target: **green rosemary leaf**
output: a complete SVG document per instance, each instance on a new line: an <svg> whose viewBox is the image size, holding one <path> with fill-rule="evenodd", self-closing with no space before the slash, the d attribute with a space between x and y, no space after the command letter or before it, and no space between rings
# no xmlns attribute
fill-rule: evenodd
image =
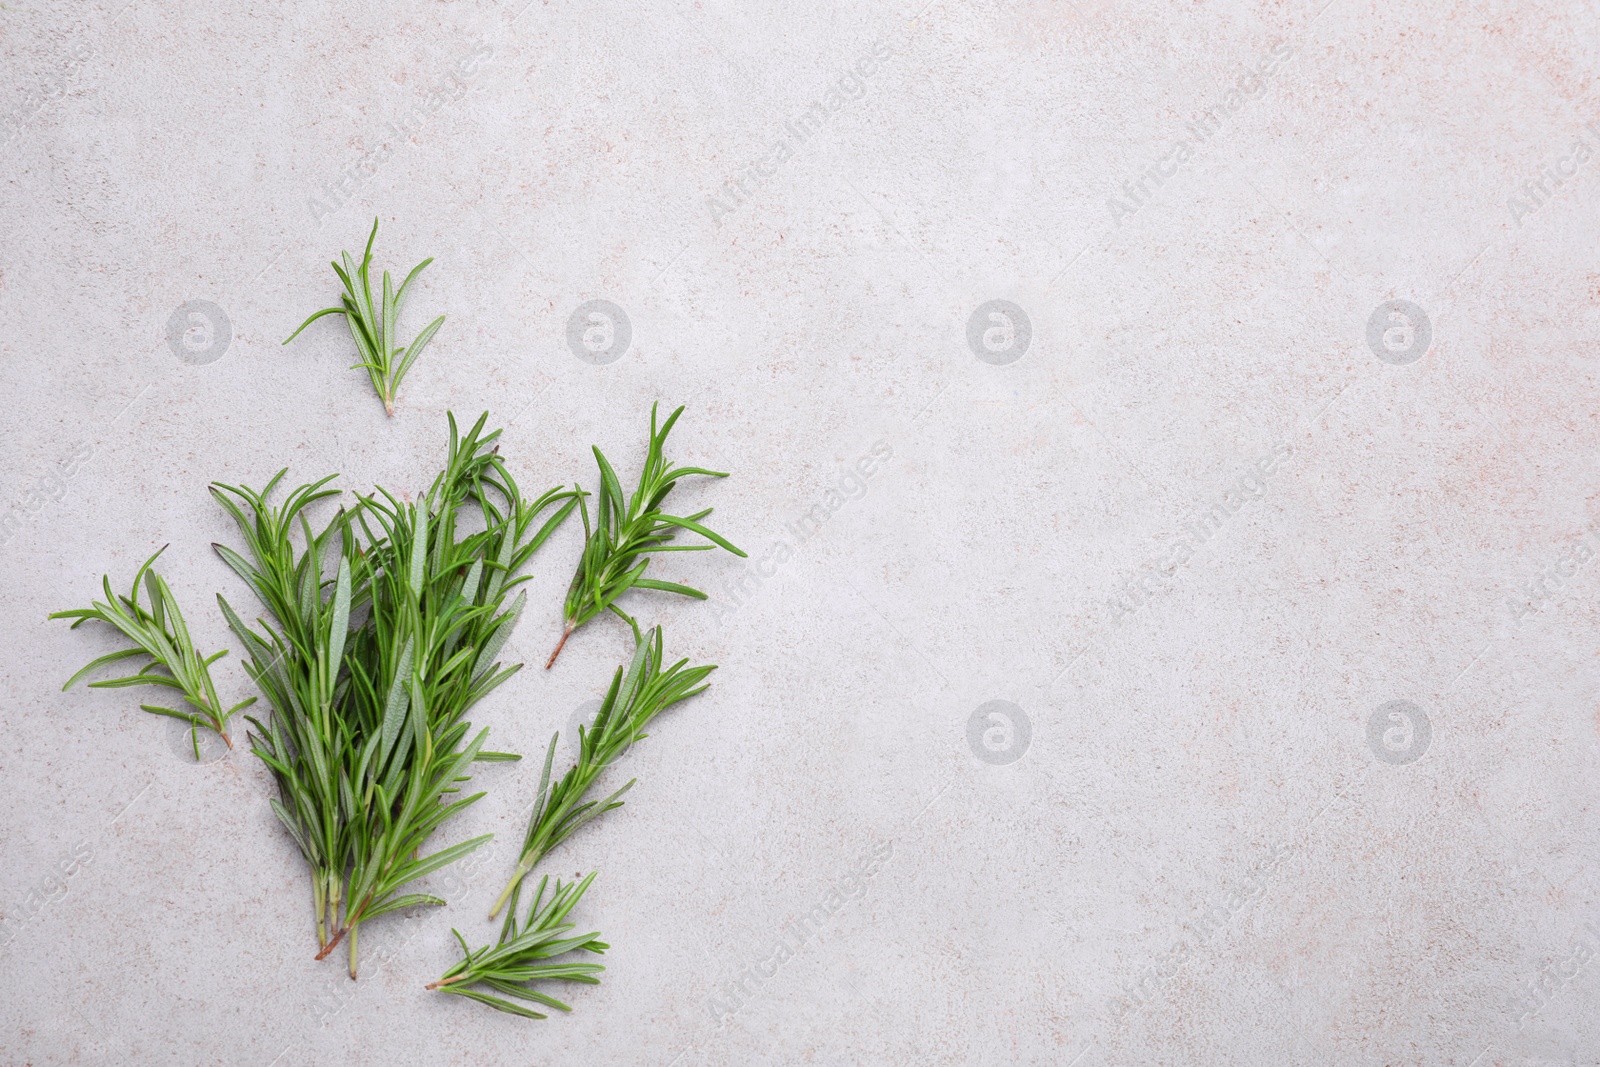
<svg viewBox="0 0 1600 1067"><path fill-rule="evenodd" d="M342 662L344 646L348 635L352 591L351 586L351 570L348 558L341 558L333 604L333 616L329 632L329 648L323 664L323 681L325 690L331 694L339 667Z"/></svg>
<svg viewBox="0 0 1600 1067"><path fill-rule="evenodd" d="M643 578L636 578L632 584L634 588L646 588L677 593L697 599L708 599L706 594L691 587L675 583Z"/></svg>
<svg viewBox="0 0 1600 1067"><path fill-rule="evenodd" d="M76 682L85 675L92 673L95 669L108 663L131 657L148 655L143 648L136 647L101 656L92 661L75 674L63 685L62 690L66 691ZM77 612L59 612L51 618L69 617ZM90 683L92 688L95 683Z"/></svg>
<svg viewBox="0 0 1600 1067"><path fill-rule="evenodd" d="M422 351L431 341L446 319L441 315L426 327L412 342L406 349L403 357L393 376L393 388L397 390L408 371Z"/></svg>
<svg viewBox="0 0 1600 1067"><path fill-rule="evenodd" d="M89 688L121 688L142 685L157 685L177 689L183 692L184 686L174 678L157 675L147 675L142 672L133 676L116 679L102 680L89 683Z"/></svg>
<svg viewBox="0 0 1600 1067"><path fill-rule="evenodd" d="M717 534L700 524L688 519L662 514L659 518L660 522L692 531L705 537L718 546L741 557L747 557L745 553Z"/></svg>
<svg viewBox="0 0 1600 1067"><path fill-rule="evenodd" d="M520 618L526 599L525 593L520 593L507 612L493 623L493 630L474 663L472 671L474 677L481 677L493 664L496 658L510 636Z"/></svg>
<svg viewBox="0 0 1600 1067"><path fill-rule="evenodd" d="M368 909L366 917L370 919L386 913L414 906L443 906L448 903L444 899L428 894L408 894L392 898L381 905Z"/></svg>
<svg viewBox="0 0 1600 1067"><path fill-rule="evenodd" d="M485 834L443 849L423 859L399 865L398 874L404 876L404 881L414 880L441 868L481 846L492 838L493 834ZM471 799L475 800L483 794L479 794ZM464 802L456 802L464 806Z"/></svg>
<svg viewBox="0 0 1600 1067"><path fill-rule="evenodd" d="M401 723L406 715L410 702L410 692L405 685L411 678L415 639L412 635L407 639L394 672L381 724L381 747L379 751L379 766L385 765L399 735Z"/></svg>

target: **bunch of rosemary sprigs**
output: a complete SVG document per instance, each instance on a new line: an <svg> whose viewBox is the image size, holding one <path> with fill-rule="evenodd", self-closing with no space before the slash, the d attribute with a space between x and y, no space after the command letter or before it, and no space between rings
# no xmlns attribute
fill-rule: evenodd
<svg viewBox="0 0 1600 1067"><path fill-rule="evenodd" d="M599 474L593 521L586 490L555 487L528 501L506 467L485 414L462 436L452 414L446 464L419 500L379 490L353 500L316 526L311 513L340 493L326 476L272 501L287 471L281 470L260 489L214 483L210 492L237 524L242 547L213 546L260 603L252 625L220 594L222 616L245 647L245 668L271 708L265 721L249 715L251 750L271 769L278 790L270 805L308 863L320 960L347 939L350 977L356 977L361 924L400 909L446 902L407 887L485 843L487 834L423 853L437 830L484 794L463 795L474 762L521 759L519 755L485 750L488 732L466 718L474 705L521 668L497 661L526 604L524 566L575 509L583 517L584 545L564 603L562 634L545 667L550 669L572 632L608 611L627 621L635 643L628 663L617 668L594 720L581 728L577 760L552 783L558 734L551 737L527 831L509 882L490 913L511 905L496 944L473 950L457 931L464 958L429 987L524 1016L544 1018L523 1001L569 1010L538 987L545 981L596 983L602 965L557 957L607 950L597 933L574 935L568 916L594 881L540 883L526 918L517 918L522 882L550 852L590 821L620 806L632 780L597 800L589 792L660 712L704 690L714 666L666 665L661 628L643 631L618 601L632 589L706 598L697 588L644 575L656 553L738 548L703 524L711 509L680 517L663 511L664 500L685 476L727 477L723 472L670 464L665 445L682 407L660 424L652 406L649 440L637 487L627 495L606 455L594 448ZM177 690L180 706L141 705L146 711L187 721L193 731L212 729L228 741L228 719L256 698L222 709L209 669L226 651L207 656L196 650L172 592L152 568L159 551L139 569L130 596L116 596L105 578L105 600L50 617L106 622L132 644L96 659L68 680L67 687L103 665L142 655L149 662L134 675L89 683L94 687L155 686ZM397 289L386 271L375 302L370 273L376 222L359 266L348 253L334 267L345 287L340 303L309 317L344 314L363 367L390 415L401 380L444 321L441 315L408 346L394 341L404 293L431 259L413 269ZM672 543L686 531L707 543Z"/></svg>
<svg viewBox="0 0 1600 1067"><path fill-rule="evenodd" d="M473 733L465 715L475 703L516 671L495 661L523 607L520 569L576 505L575 493L557 487L528 502L492 446L500 431L482 433L486 415L462 438L452 418L448 462L424 497L410 504L381 489L339 512L318 532L305 514L310 505L335 493L324 480L297 488L276 508L268 501L283 472L261 491L216 484L212 493L238 524L247 555L218 544L217 551L253 591L267 612L252 629L220 595L222 611L248 652L247 668L273 708L270 724L251 718L253 751L272 769L280 790L273 809L309 863L321 959L349 935L350 973L355 976L359 924L400 908L445 901L401 889L488 841L488 834L421 856L421 849L437 828L483 795L460 796L471 762L518 757L484 751L487 729ZM468 513L484 528L466 534Z"/></svg>

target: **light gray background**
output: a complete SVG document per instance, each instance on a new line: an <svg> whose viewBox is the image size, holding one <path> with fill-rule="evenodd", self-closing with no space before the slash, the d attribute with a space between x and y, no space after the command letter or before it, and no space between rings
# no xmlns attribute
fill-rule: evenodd
<svg viewBox="0 0 1600 1067"><path fill-rule="evenodd" d="M1600 7L1570 4L961 2L889 4L610 3L22 3L0 9L0 387L5 397L0 769L0 1061L9 1064L1329 1064L1593 1064L1600 1060L1596 773L1600 694L1596 341L1600 341ZM230 646L213 594L250 601L208 545L234 536L205 484L340 473L343 487L421 488L443 457L446 410L507 426L503 451L528 488L592 480L591 442L633 471L652 400L689 405L671 453L735 473L684 492L753 556L670 556L661 570L712 590L712 603L634 599L678 653L722 665L708 694L671 712L617 774L640 777L627 806L561 849L550 870L602 872L579 914L614 943L603 986L572 991L572 1015L533 1023L422 990L455 958L452 924L480 943L539 769L533 760L481 770L488 796L441 837L494 831L503 848L432 882L451 907L366 928L361 982L314 960L306 875L267 807L268 775L245 751L197 768L131 691L58 691L70 672L115 642L43 618L89 600L106 571L120 588L155 547L204 649ZM600 690L629 645L620 622L596 622L544 673L580 532L571 524L540 554L514 656L531 666L477 709L497 745L533 754ZM404 317L405 333L449 315L387 420L333 320L280 347L299 320L337 294L327 259L362 242L378 213L380 267L436 256ZM596 298L625 308L633 339L619 360L595 366L567 348L568 316ZM991 299L1022 307L1032 328L1023 358L998 366L968 348L968 318ZM1421 307L1433 334L1425 356L1397 365L1368 345L1368 317L1391 299ZM787 160L770 156L792 122L876 46L892 55ZM232 341L202 355L167 344L168 319L188 300L222 308ZM1393 700L1415 704L1432 732L1420 759L1368 742L1371 716ZM1032 733L1021 759L1004 763L1005 723L968 719L994 699L1020 707ZM1186 524L1219 499L1237 509L1179 565ZM821 903L820 929L768 978L774 942ZM1220 128L1175 170L1170 151L1204 110L1219 108ZM875 444L892 451L853 500L828 495ZM1108 202L1154 165L1171 175L1121 211ZM1250 94L1228 92L1276 47L1290 53ZM215 671L225 698L251 691L235 653ZM1276 448L1279 459L1248 499L1227 494ZM786 526L820 506L828 521L800 544Z"/></svg>

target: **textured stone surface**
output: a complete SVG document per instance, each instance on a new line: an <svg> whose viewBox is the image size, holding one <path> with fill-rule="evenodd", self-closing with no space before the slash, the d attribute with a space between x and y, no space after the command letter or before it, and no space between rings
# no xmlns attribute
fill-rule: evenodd
<svg viewBox="0 0 1600 1067"><path fill-rule="evenodd" d="M1600 7L1579 3L1001 4L457 3L229 5L91 0L0 9L0 446L0 708L0 1062L19 1065L714 1064L1594 1064L1600 1061L1600 665L1600 361ZM446 414L490 413L526 486L592 480L591 442L631 469L655 400L689 404L674 453L735 474L689 491L753 557L671 556L662 568L713 591L712 602L635 601L680 654L722 665L710 692L669 715L617 773L639 776L627 806L564 846L551 870L602 872L580 913L613 943L603 986L574 991L572 1015L529 1023L423 990L455 956L451 925L481 942L539 766L495 764L476 776L489 795L442 836L494 831L501 847L432 882L451 907L369 926L360 983L314 960L305 874L267 807L268 775L243 751L197 766L129 691L59 691L67 675L113 640L44 621L157 549L203 648L232 647L213 596L248 597L208 546L233 534L204 485L340 472L342 486L419 488L443 456ZM379 263L400 269L433 254L404 324L449 317L387 419L331 320L279 347L301 318L336 295L329 256L359 246L380 214ZM526 670L476 711L499 746L534 753L601 689L629 642L615 620L580 632L554 671ZM531 609L511 647L536 666L551 645L580 534L569 526L535 560ZM596 299L627 315L626 351L590 352L618 322L569 320ZM216 669L225 698L250 692L236 653Z"/></svg>

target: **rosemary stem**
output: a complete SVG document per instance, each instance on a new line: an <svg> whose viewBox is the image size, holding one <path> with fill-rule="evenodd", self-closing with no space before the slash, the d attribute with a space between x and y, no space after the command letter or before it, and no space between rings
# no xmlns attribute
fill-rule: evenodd
<svg viewBox="0 0 1600 1067"><path fill-rule="evenodd" d="M489 914L490 919L494 918L505 904L520 882L531 870L534 864L526 859L517 865L512 877L494 904Z"/></svg>
<svg viewBox="0 0 1600 1067"><path fill-rule="evenodd" d="M326 906L325 884L321 872L313 872L312 884L319 950L325 946L327 941L325 912Z"/></svg>
<svg viewBox="0 0 1600 1067"><path fill-rule="evenodd" d="M316 960L321 960L327 957L336 946L340 943L348 929L348 928L338 930L332 938L315 957Z"/></svg>
<svg viewBox="0 0 1600 1067"><path fill-rule="evenodd" d="M358 925L354 925L350 928L349 949L349 964L348 968L349 976L354 981L357 977L357 955Z"/></svg>
<svg viewBox="0 0 1600 1067"><path fill-rule="evenodd" d="M563 648L567 640L576 627L573 622L568 621L565 626L560 640L548 660L545 669L550 670Z"/></svg>
<svg viewBox="0 0 1600 1067"><path fill-rule="evenodd" d="M328 907L329 925L335 928L332 938L323 945L321 950L315 958L320 960L326 957L340 942L350 927L350 916L347 908L345 913L344 926L340 927L339 911L341 900L341 884L337 873L330 870L327 874L329 886L329 903Z"/></svg>

